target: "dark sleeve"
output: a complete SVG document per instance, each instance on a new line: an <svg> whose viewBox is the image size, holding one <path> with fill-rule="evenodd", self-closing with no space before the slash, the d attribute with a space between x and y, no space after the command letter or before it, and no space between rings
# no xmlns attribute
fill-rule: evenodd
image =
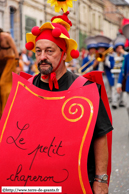
<svg viewBox="0 0 129 194"><path fill-rule="evenodd" d="M113 128L110 121L106 110L102 100L101 97L100 97L98 114L95 127L94 132L93 139L96 138L100 137L106 134L112 130L113 130ZM98 89L99 93L99 95L101 96L101 85L97 84ZM90 81L88 81L84 84L87 85L93 83Z"/></svg>
<svg viewBox="0 0 129 194"><path fill-rule="evenodd" d="M90 182L94 182L95 170L95 166L94 145L94 140L106 134L113 129L108 116L103 103L101 98L100 97L100 102L99 106L98 115L96 123L94 132L90 147L88 157L88 174L89 180Z"/></svg>
<svg viewBox="0 0 129 194"><path fill-rule="evenodd" d="M113 128L109 119L107 112L103 103L102 99L100 97L99 107L97 119L94 132L93 138L97 138L102 136L106 134L112 130L113 130Z"/></svg>

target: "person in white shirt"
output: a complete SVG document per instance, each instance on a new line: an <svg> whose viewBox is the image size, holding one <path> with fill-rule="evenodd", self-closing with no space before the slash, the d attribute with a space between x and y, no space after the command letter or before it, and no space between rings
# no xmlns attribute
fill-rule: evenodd
<svg viewBox="0 0 129 194"><path fill-rule="evenodd" d="M26 74L27 73L29 72L29 68L30 62L27 57L26 52L27 52L26 49L22 49L22 58L24 63L23 70Z"/></svg>
<svg viewBox="0 0 129 194"><path fill-rule="evenodd" d="M126 40L125 36L121 35L120 35L113 41L114 49L115 52L113 53L115 62L114 68L110 71L114 74L114 86L112 88L112 108L117 110L118 106L123 107L124 105L123 97L123 93L117 93L117 88L116 90L117 86L118 78L121 71L122 65L124 60L124 56L128 53L125 51L124 50L124 45Z"/></svg>

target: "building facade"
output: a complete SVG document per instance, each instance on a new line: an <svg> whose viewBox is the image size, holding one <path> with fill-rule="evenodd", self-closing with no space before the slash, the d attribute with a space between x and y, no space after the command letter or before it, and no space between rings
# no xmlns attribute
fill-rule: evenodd
<svg viewBox="0 0 129 194"><path fill-rule="evenodd" d="M123 18L123 16L121 12L119 11L118 10L117 6L114 4L109 0L103 0L104 2L104 6L105 4L104 9L104 35L105 35L112 38L113 39L115 39L118 33L118 31L120 27L121 22Z"/></svg>
<svg viewBox="0 0 129 194"><path fill-rule="evenodd" d="M73 8L69 8L70 13L69 18L72 22L73 25L69 32L71 37L76 40L79 46L79 50L83 46L85 46L85 38L88 36L102 34L111 38L115 38L117 34L119 28L121 16L116 12L119 6L119 12L126 16L124 17L129 17L129 12L128 10L129 6L118 5L117 6L112 2L108 0L78 0L73 2ZM25 35L28 32L30 32L33 26L41 26L45 22L50 21L53 16L57 15L62 14L62 10L60 13L55 13L54 9L51 5L47 3L47 0L0 0L0 28L3 28L4 31L10 32L12 37L13 37L19 51L25 47L26 40ZM111 15L111 11L115 12L117 13ZM112 6L112 10L110 10Z"/></svg>
<svg viewBox="0 0 129 194"><path fill-rule="evenodd" d="M79 6L79 39L79 47L82 48L80 47L84 46L84 41L87 36L93 36L99 34L103 34L103 19L104 19L103 15L104 5L103 1L99 0L82 0L78 2Z"/></svg>
<svg viewBox="0 0 129 194"><path fill-rule="evenodd" d="M119 13L122 13L120 14L124 16L122 17L129 18L129 3L128 5L127 1L123 0L110 0L110 2L116 6Z"/></svg>

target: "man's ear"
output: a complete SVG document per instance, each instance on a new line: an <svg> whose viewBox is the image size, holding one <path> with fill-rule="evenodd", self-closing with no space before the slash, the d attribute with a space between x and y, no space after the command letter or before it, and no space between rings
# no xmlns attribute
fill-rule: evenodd
<svg viewBox="0 0 129 194"><path fill-rule="evenodd" d="M64 53L63 60L64 61L65 61L67 57L67 53Z"/></svg>

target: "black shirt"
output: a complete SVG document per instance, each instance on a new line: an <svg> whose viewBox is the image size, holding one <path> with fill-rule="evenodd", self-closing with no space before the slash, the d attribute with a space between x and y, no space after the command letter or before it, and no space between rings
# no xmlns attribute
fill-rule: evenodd
<svg viewBox="0 0 129 194"><path fill-rule="evenodd" d="M94 181L95 170L94 153L93 145L94 139L95 139L104 135L111 131L113 128L111 124L105 108L103 102L101 98L100 97L99 106L98 114L97 118L96 123L92 140L89 151L88 160L88 171L89 181L92 182ZM68 90L68 89L74 81L74 80L79 76L69 71L67 71L58 81L59 86L59 90L58 90L54 88L53 87L53 91L61 91ZM49 84L41 81L40 79L41 75L39 74L34 78L33 83L34 85L42 89L50 91L49 86ZM101 92L101 86L99 85L97 85L99 92L100 94ZM93 83L89 81L88 81L83 85L87 85Z"/></svg>

